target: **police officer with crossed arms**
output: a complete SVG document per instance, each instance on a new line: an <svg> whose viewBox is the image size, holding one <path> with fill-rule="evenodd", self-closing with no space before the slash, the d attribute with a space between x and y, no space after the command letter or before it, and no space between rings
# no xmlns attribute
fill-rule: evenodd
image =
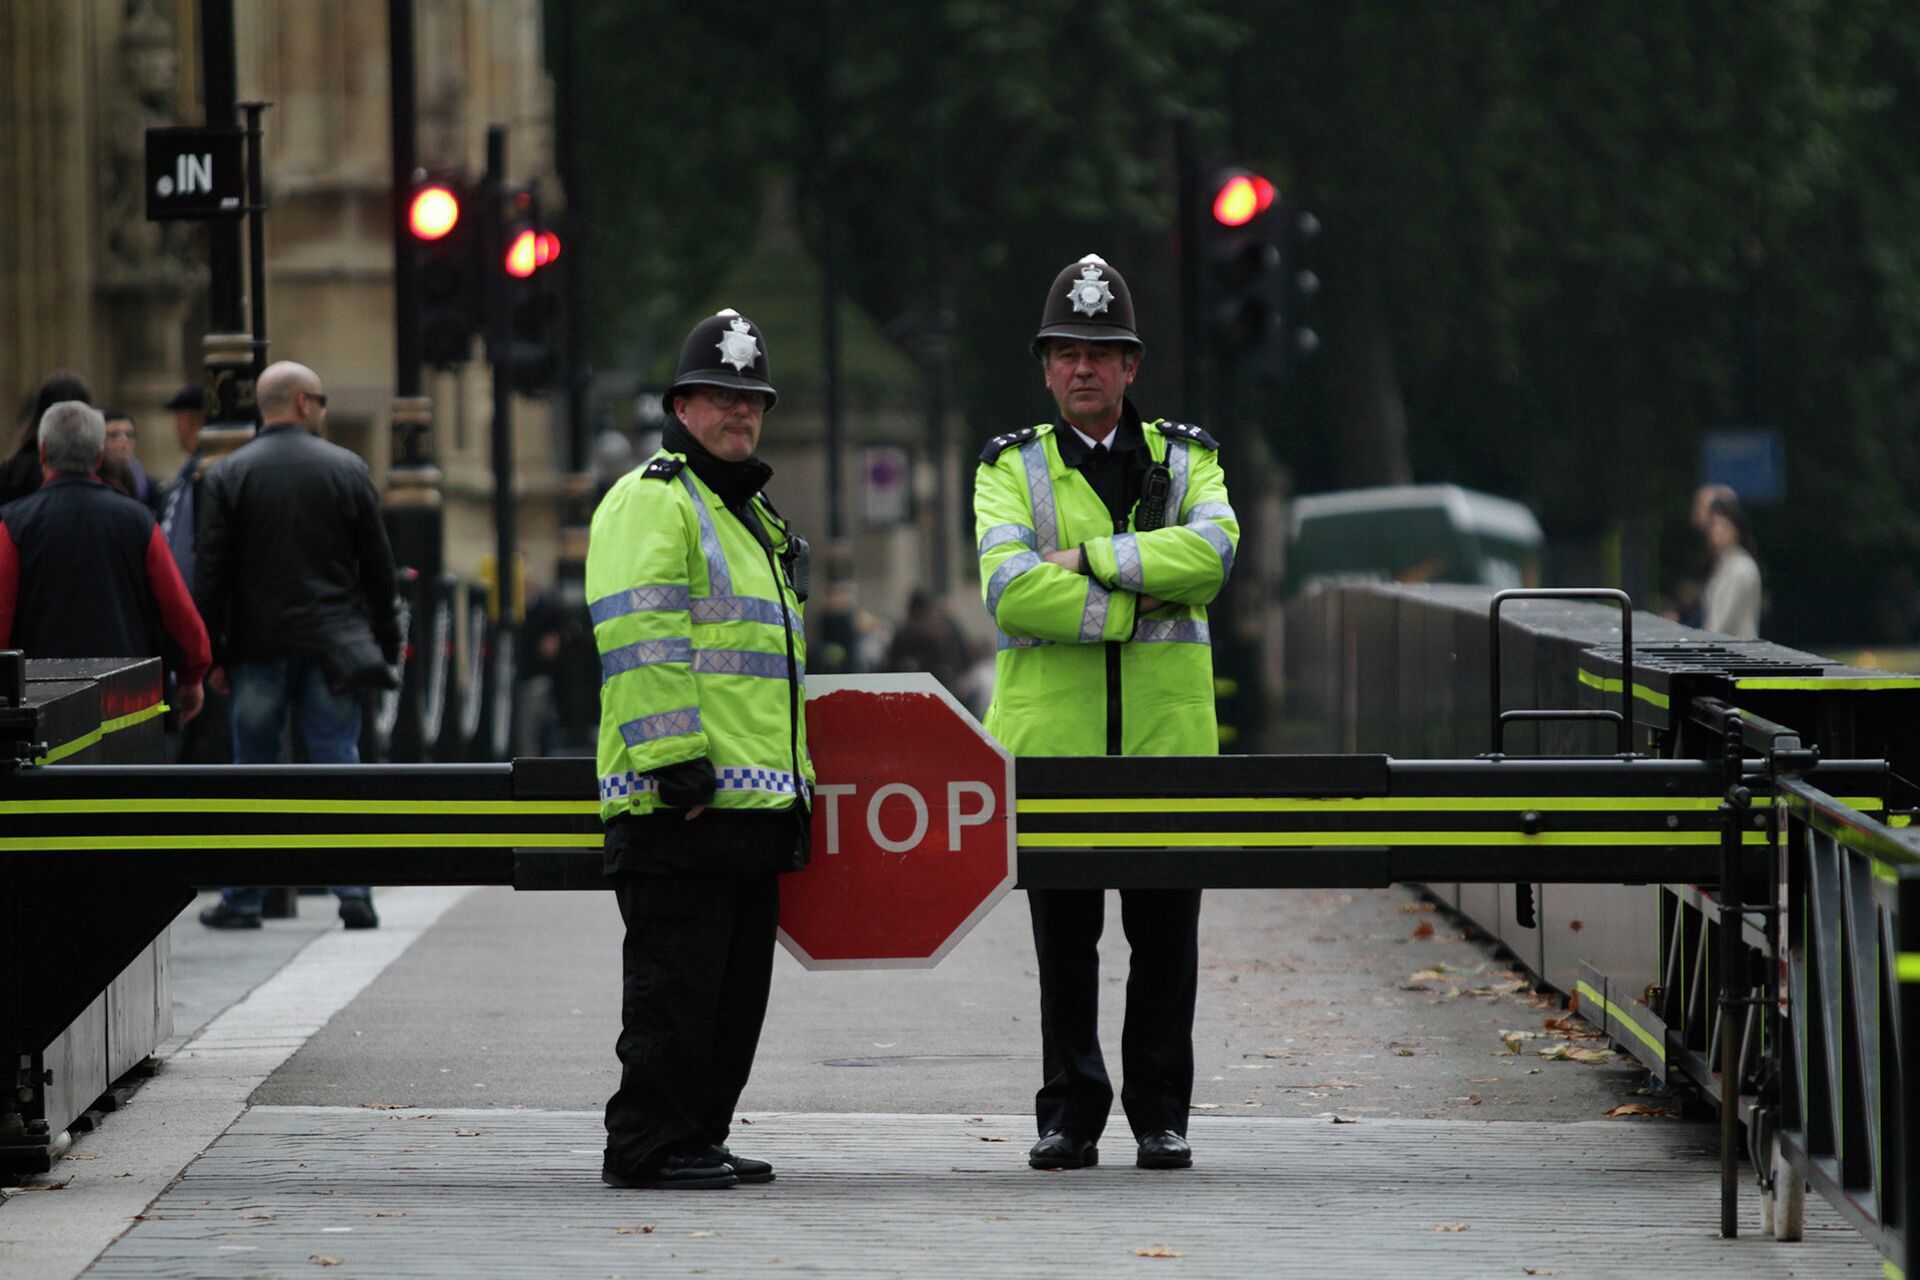
<svg viewBox="0 0 1920 1280"><path fill-rule="evenodd" d="M1118 270L1090 254L1062 270L1052 284L1031 346L1057 410L1052 420L995 437L982 453L976 479L975 514L984 597L1000 633L994 693L985 726L1017 756L1212 755L1218 751L1207 607L1228 580L1239 535L1214 440L1196 426L1143 418L1127 396L1143 355L1130 292ZM1199 890L1121 889L1121 919L1131 950L1122 1050L1122 1104L1144 1169L1178 1169L1193 1163L1186 1136L1192 1088ZM1099 943L1106 899L1100 890L1029 891L1040 982L1043 1082L1036 1099L1038 1139L1028 1159L1039 1170L1092 1167L1114 1095L1097 1035Z"/></svg>
<svg viewBox="0 0 1920 1280"><path fill-rule="evenodd" d="M669 418L659 453L615 484L594 514L586 571L587 594L603 675L597 760L606 860L625 924L620 1087L607 1104L603 1182L620 1188L703 1189L773 1181L770 1164L732 1153L725 1143L733 1109L749 1076L767 1004L779 903L777 876L807 862L811 784L804 720L806 548L762 493L772 470L755 456L765 414L776 402L764 339L751 321L728 309L698 324L686 340L665 406Z"/></svg>

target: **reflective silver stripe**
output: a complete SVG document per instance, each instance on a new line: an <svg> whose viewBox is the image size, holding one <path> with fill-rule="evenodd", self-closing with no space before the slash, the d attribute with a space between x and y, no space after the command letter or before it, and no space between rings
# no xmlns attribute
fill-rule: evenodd
<svg viewBox="0 0 1920 1280"><path fill-rule="evenodd" d="M1021 447L1020 451L1027 477L1036 540L1033 546L1036 551L1044 553L1058 549L1056 508L1053 489L1048 471L1048 463L1043 440L1035 440Z"/></svg>
<svg viewBox="0 0 1920 1280"><path fill-rule="evenodd" d="M1116 587L1136 592L1142 590L1143 576L1139 547L1136 535L1130 533L1114 535L1113 546L1117 566Z"/></svg>
<svg viewBox="0 0 1920 1280"><path fill-rule="evenodd" d="M994 547L1011 542L1017 542L1031 549L1035 546L1036 536L1033 529L1024 525L1009 523L991 527L979 542L978 554L984 556L986 552Z"/></svg>
<svg viewBox="0 0 1920 1280"><path fill-rule="evenodd" d="M998 633L997 648L1001 650L1043 647L1051 645L1055 642L1036 637L1020 637L1012 636L1002 631Z"/></svg>
<svg viewBox="0 0 1920 1280"><path fill-rule="evenodd" d="M689 591L686 586L669 584L641 586L619 591L591 602L589 608L591 623L596 626L615 618L638 612L674 610L686 610L689 603Z"/></svg>
<svg viewBox="0 0 1920 1280"><path fill-rule="evenodd" d="M1203 519L1211 520L1226 519L1238 520L1230 504L1215 502L1203 502L1196 504L1188 514L1188 521Z"/></svg>
<svg viewBox="0 0 1920 1280"><path fill-rule="evenodd" d="M747 621L779 626L784 623L797 629L798 619L791 609L783 611L780 601L748 596L717 595L692 600L690 608L691 621L695 623L719 623L737 621Z"/></svg>
<svg viewBox="0 0 1920 1280"><path fill-rule="evenodd" d="M702 649L692 654L692 671L701 674L721 674L786 679L789 675L786 655L754 651ZM797 672L798 677L804 679L804 669Z"/></svg>
<svg viewBox="0 0 1920 1280"><path fill-rule="evenodd" d="M1139 621L1133 640L1137 643L1187 643L1210 644L1210 629L1205 621L1190 619L1175 619L1153 620Z"/></svg>
<svg viewBox="0 0 1920 1280"><path fill-rule="evenodd" d="M619 728L628 747L638 747L648 742L701 731L702 721L699 707L689 707L642 717L622 724Z"/></svg>
<svg viewBox="0 0 1920 1280"><path fill-rule="evenodd" d="M797 777L791 772L771 768L743 766L725 766L716 769L716 792L743 791L754 791L778 794L795 794ZM799 779L800 786L804 791L805 779Z"/></svg>
<svg viewBox="0 0 1920 1280"><path fill-rule="evenodd" d="M632 643L601 654L603 683L617 675L651 665L688 662L692 653L691 642L682 636Z"/></svg>
<svg viewBox="0 0 1920 1280"><path fill-rule="evenodd" d="M650 793L657 790L657 783L651 775L637 775L631 771L624 771L618 774L603 776L599 779L599 794L602 802L619 799L627 799L640 794Z"/></svg>
<svg viewBox="0 0 1920 1280"><path fill-rule="evenodd" d="M710 513L689 470L681 470L678 477L692 500L699 521L701 546L709 572L709 591L712 596L731 596L732 586L725 556Z"/></svg>
<svg viewBox="0 0 1920 1280"><path fill-rule="evenodd" d="M1235 556L1235 551L1233 543L1224 530L1210 520L1194 520L1183 527L1201 535L1214 549L1221 559L1224 578L1230 575Z"/></svg>
<svg viewBox="0 0 1920 1280"><path fill-rule="evenodd" d="M998 603L1005 589L1014 579L1041 564L1041 557L1035 551L1024 551L1009 557L996 568L989 581L986 604L990 614L997 615Z"/></svg>
<svg viewBox="0 0 1920 1280"><path fill-rule="evenodd" d="M1089 579L1086 598L1080 623L1079 638L1081 643L1094 643L1102 640L1106 625L1111 597L1111 592L1100 584Z"/></svg>
<svg viewBox="0 0 1920 1280"><path fill-rule="evenodd" d="M1177 518L1182 509L1188 486L1190 463L1189 444L1184 440L1170 440L1167 460L1170 472L1170 482L1166 510L1170 518Z"/></svg>

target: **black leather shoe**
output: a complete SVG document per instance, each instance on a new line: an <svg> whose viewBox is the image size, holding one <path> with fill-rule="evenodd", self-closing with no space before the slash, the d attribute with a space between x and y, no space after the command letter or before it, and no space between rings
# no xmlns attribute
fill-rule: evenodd
<svg viewBox="0 0 1920 1280"><path fill-rule="evenodd" d="M740 1182L744 1184L761 1184L776 1180L772 1164L764 1161L736 1155L723 1145L716 1145L707 1149L705 1155L709 1160L730 1166Z"/></svg>
<svg viewBox="0 0 1920 1280"><path fill-rule="evenodd" d="M733 1186L740 1180L732 1167L703 1153L668 1156L656 1166L641 1170L623 1171L603 1161L602 1181L612 1187L624 1189L721 1189Z"/></svg>
<svg viewBox="0 0 1920 1280"><path fill-rule="evenodd" d="M1030 1150L1029 1163L1034 1169L1054 1170L1088 1168L1098 1164L1098 1154L1095 1142L1080 1138L1064 1130L1055 1129L1047 1132Z"/></svg>
<svg viewBox="0 0 1920 1280"><path fill-rule="evenodd" d="M339 904L338 914L346 929L369 929L378 927L378 918L370 899L354 898L342 898Z"/></svg>
<svg viewBox="0 0 1920 1280"><path fill-rule="evenodd" d="M202 910L199 914L199 920L204 926L217 929L258 929L262 927L262 916L260 911L242 911L234 909L223 901Z"/></svg>
<svg viewBox="0 0 1920 1280"><path fill-rule="evenodd" d="M1191 1145L1180 1135L1168 1129L1146 1134L1140 1138L1136 1162L1138 1167L1148 1169L1179 1169L1192 1167Z"/></svg>

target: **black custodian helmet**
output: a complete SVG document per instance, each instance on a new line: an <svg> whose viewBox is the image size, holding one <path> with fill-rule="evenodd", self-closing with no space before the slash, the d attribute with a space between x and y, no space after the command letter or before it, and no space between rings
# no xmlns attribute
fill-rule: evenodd
<svg viewBox="0 0 1920 1280"><path fill-rule="evenodd" d="M695 325L683 345L672 385L663 395L663 406L669 417L673 413L673 397L691 386L717 386L765 393L770 410L778 399L770 378L770 370L765 343L757 326L729 307Z"/></svg>
<svg viewBox="0 0 1920 1280"><path fill-rule="evenodd" d="M1048 339L1059 337L1090 341L1123 342L1143 349L1135 327L1135 316L1129 288L1119 272L1093 253L1064 268L1055 278L1044 307L1041 326L1030 345L1030 351L1039 358Z"/></svg>

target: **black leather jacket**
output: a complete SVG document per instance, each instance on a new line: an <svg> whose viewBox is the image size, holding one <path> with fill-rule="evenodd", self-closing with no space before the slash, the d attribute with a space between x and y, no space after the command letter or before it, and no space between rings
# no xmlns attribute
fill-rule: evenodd
<svg viewBox="0 0 1920 1280"><path fill-rule="evenodd" d="M370 633L390 662L397 659L400 641L393 556L368 470L362 458L291 423L275 423L205 474L198 495L194 593L213 640L215 663L258 661L314 655L345 640Z"/></svg>

